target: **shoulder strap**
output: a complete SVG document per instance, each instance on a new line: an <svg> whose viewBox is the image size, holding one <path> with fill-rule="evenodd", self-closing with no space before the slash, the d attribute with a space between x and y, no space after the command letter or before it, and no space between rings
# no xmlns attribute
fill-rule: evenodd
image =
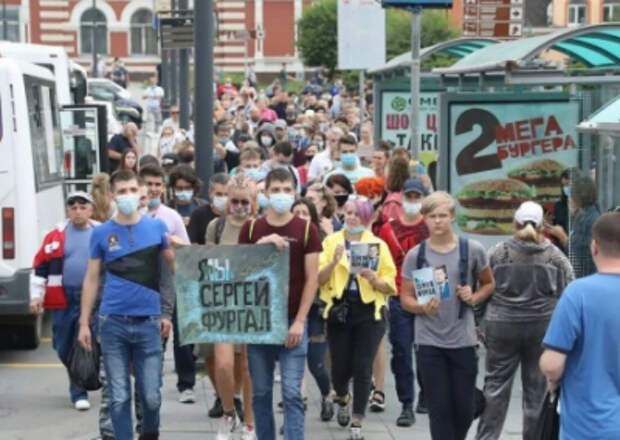
<svg viewBox="0 0 620 440"><path fill-rule="evenodd" d="M459 236L459 265L460 281L460 285L464 286L467 285L468 278L467 275L469 266L468 262L469 250L468 252L469 244L468 239Z"/></svg>
<svg viewBox="0 0 620 440"><path fill-rule="evenodd" d="M295 169L291 166L293 165L288 165L288 170L291 175L292 175L294 182L294 186L295 190L297 190L298 184L297 175L296 177Z"/></svg>
<svg viewBox="0 0 620 440"><path fill-rule="evenodd" d="M388 220L389 230L394 241L398 247L403 258L406 254L394 231L393 226L394 223L396 219L392 219Z"/></svg>
<svg viewBox="0 0 620 440"><path fill-rule="evenodd" d="M248 236L250 241L252 241L252 239L255 223L256 219L252 219L250 225L249 231L249 235Z"/></svg>
<svg viewBox="0 0 620 440"><path fill-rule="evenodd" d="M220 244L221 238L223 234L224 227L225 227L226 218L225 216L221 216L217 218L215 228L215 244L218 245Z"/></svg>
<svg viewBox="0 0 620 440"><path fill-rule="evenodd" d="M425 255L426 251L426 241L423 241L420 245L417 256L416 265L416 269L420 269L424 267L426 263L426 259Z"/></svg>
<svg viewBox="0 0 620 440"><path fill-rule="evenodd" d="M307 219L305 227L304 240L304 250L307 246L307 242L308 243L310 229L311 221Z"/></svg>

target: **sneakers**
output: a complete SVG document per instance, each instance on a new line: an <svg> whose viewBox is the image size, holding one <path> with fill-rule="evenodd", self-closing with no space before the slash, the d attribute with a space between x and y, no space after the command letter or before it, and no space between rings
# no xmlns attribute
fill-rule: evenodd
<svg viewBox="0 0 620 440"><path fill-rule="evenodd" d="M396 425L400 427L408 427L412 426L415 422L415 416L413 412L412 404L404 404L402 411L399 417L397 418Z"/></svg>
<svg viewBox="0 0 620 440"><path fill-rule="evenodd" d="M220 418L222 417L224 412L220 397L216 395L216 399L213 406L208 412L208 416L211 418Z"/></svg>
<svg viewBox="0 0 620 440"><path fill-rule="evenodd" d="M428 409L426 405L424 395L420 393L418 401L416 408L416 413L421 414L428 414Z"/></svg>
<svg viewBox="0 0 620 440"><path fill-rule="evenodd" d="M241 422L243 422L244 421L243 404L242 400L238 397L234 397L234 407L237 414Z"/></svg>
<svg viewBox="0 0 620 440"><path fill-rule="evenodd" d="M241 434L240 440L257 440L257 438L255 432L254 427L250 425L244 424L242 429Z"/></svg>
<svg viewBox="0 0 620 440"><path fill-rule="evenodd" d="M352 425L350 428L350 433L349 440L364 440L364 438L362 435L361 430L361 426L357 425Z"/></svg>
<svg viewBox="0 0 620 440"><path fill-rule="evenodd" d="M372 395L370 402L370 408L371 412L383 412L385 409L385 394L381 391L375 390Z"/></svg>
<svg viewBox="0 0 620 440"><path fill-rule="evenodd" d="M345 399L338 399L337 403L339 406L337 414L337 421L340 426L345 427L349 425L351 419L350 410L350 400L351 402L350 394L348 394Z"/></svg>
<svg viewBox="0 0 620 440"><path fill-rule="evenodd" d="M320 417L323 422L327 422L331 421L334 416L334 408L333 401L328 397L322 397L321 404L321 410Z"/></svg>
<svg viewBox="0 0 620 440"><path fill-rule="evenodd" d="M238 429L240 422L237 415L233 412L232 414L224 414L220 422L216 436L214 440L231 440L232 438L231 434L235 432Z"/></svg>
<svg viewBox="0 0 620 440"><path fill-rule="evenodd" d="M182 403L187 404L191 404L195 403L196 400L194 392L192 389L186 389L181 392L179 398L179 402Z"/></svg>
<svg viewBox="0 0 620 440"><path fill-rule="evenodd" d="M89 410L91 406L88 400L86 399L78 399L74 404L75 409L79 411L85 411Z"/></svg>

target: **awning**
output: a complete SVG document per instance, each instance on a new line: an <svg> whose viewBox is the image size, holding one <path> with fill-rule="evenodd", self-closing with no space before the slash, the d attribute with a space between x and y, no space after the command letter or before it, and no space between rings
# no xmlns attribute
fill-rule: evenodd
<svg viewBox="0 0 620 440"><path fill-rule="evenodd" d="M616 135L616 136L620 135L620 97L618 97L608 103L591 115L577 126L577 131L601 134Z"/></svg>
<svg viewBox="0 0 620 440"><path fill-rule="evenodd" d="M490 38L476 37L478 38L460 38L440 43L424 48L420 50L420 58L423 59L437 53L445 53L460 58L466 57L473 53L486 47L500 42L496 39ZM384 65L378 68L370 70L368 73L372 75L382 74L395 69L404 68L409 69L411 65L411 52L407 52L395 57Z"/></svg>
<svg viewBox="0 0 620 440"><path fill-rule="evenodd" d="M433 73L446 74L460 74L512 70L537 64L532 62L544 51L550 49L561 52L574 60L582 62L589 68L604 68L615 67L620 68L620 23L607 23L603 24L565 29L548 34L506 42L494 45L489 45L463 58L450 67L433 69Z"/></svg>

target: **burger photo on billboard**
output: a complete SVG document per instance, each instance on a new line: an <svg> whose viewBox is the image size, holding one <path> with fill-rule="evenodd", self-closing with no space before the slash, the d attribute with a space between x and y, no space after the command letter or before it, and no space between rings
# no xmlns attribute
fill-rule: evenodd
<svg viewBox="0 0 620 440"><path fill-rule="evenodd" d="M463 232L467 232L484 235L508 235L514 232L513 220L515 210L525 201L534 199L536 195L535 189L516 179L491 179L469 183L456 196L461 208L458 213L456 221L457 225Z"/></svg>
<svg viewBox="0 0 620 440"><path fill-rule="evenodd" d="M550 159L539 159L528 163L520 167L514 169L508 172L509 178L518 180L536 189L536 201L542 204L549 202L555 202L561 199L562 191L562 174L566 168L564 165L557 161Z"/></svg>

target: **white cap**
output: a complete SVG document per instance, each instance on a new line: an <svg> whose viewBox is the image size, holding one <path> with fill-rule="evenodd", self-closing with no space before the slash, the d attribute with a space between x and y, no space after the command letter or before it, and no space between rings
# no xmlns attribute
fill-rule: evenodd
<svg viewBox="0 0 620 440"><path fill-rule="evenodd" d="M526 201L520 205L515 214L514 220L519 224L522 225L528 222L532 222L538 227L542 225L543 219L543 208L539 204L532 201Z"/></svg>

